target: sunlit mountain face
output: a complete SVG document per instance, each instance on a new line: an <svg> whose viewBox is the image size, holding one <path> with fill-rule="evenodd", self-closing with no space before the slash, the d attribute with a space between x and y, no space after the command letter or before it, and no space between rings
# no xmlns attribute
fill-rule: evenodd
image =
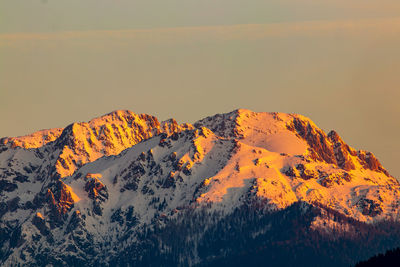
<svg viewBox="0 0 400 267"><path fill-rule="evenodd" d="M202 119L193 124L179 124L173 119L161 122L154 116L118 110L85 123L74 123L64 128L44 130L22 137L8 137L0 139L0 260L4 266L110 266L294 266L348 266L383 251L400 245L399 205L400 197L400 183L385 169L371 152L357 150L346 144L335 130L326 134L308 118L295 114L273 113L259 113L241 109L224 114L219 114Z"/></svg>

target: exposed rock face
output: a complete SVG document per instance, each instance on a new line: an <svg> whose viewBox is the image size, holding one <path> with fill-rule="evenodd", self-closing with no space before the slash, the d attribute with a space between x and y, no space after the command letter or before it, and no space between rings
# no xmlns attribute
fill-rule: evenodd
<svg viewBox="0 0 400 267"><path fill-rule="evenodd" d="M296 167L296 168L299 172L300 173L300 177L306 180L318 178L319 176L318 172L312 169L307 168L307 165L302 164L298 164Z"/></svg>
<svg viewBox="0 0 400 267"><path fill-rule="evenodd" d="M351 181L351 176L349 173L345 172L338 172L340 173L328 174L322 173L320 177L320 184L325 187L330 188L336 185L342 185L346 183Z"/></svg>
<svg viewBox="0 0 400 267"><path fill-rule="evenodd" d="M376 171L381 172L389 176L389 174L386 169L382 166L378 160L371 152L363 151L359 151L358 154L360 161L364 168L367 168L373 171Z"/></svg>
<svg viewBox="0 0 400 267"><path fill-rule="evenodd" d="M64 177L73 174L75 170L86 163L91 162L104 155L117 155L125 149L134 145L155 135L162 133L169 135L192 127L191 125L185 124L181 126L174 120L165 121L160 124L156 117L144 114L137 115L129 111L117 111L86 123L74 123L64 129L63 132L56 142L56 146L62 150L56 164L57 170L61 177Z"/></svg>
<svg viewBox="0 0 400 267"><path fill-rule="evenodd" d="M72 209L77 198L72 191L70 187L60 180L58 180L53 188L54 192L50 189L48 189L46 194L47 202L49 206L49 211L48 215L51 220L55 225L62 224L67 217L67 213Z"/></svg>
<svg viewBox="0 0 400 267"><path fill-rule="evenodd" d="M81 228L85 226L85 223L81 213L79 210L75 210L73 213L69 222L66 229L66 232L69 233L79 228Z"/></svg>
<svg viewBox="0 0 400 267"><path fill-rule="evenodd" d="M216 213L212 221L218 222L244 205L254 205L262 211L275 212L287 209L297 203L330 209L351 219L366 222L377 222L390 218L399 219L400 187L396 179L389 175L372 153L354 150L333 131L327 135L309 119L297 114L269 113L258 113L246 110L236 110L226 114L218 114L199 121L192 126L187 124L180 125L172 119L160 123L154 116L138 115L128 111L117 111L85 123L74 123L63 129L37 133L24 137L2 139L0 151L0 240L3 245L0 249L0 262L5 265L20 264L42 265L46 262L56 265L65 265L71 257L76 264L107 264L111 254L116 257L128 247L135 247L140 237L146 239L150 229L159 230L171 220L182 217L188 212L199 219L202 211L209 209ZM197 229L195 240L204 234L206 227ZM135 252L142 253L146 247L136 247ZM318 221L312 224L326 226ZM102 255L96 260L92 255ZM35 255L45 255L41 259ZM106 250L110 255L103 255Z"/></svg>
<svg viewBox="0 0 400 267"><path fill-rule="evenodd" d="M94 200L99 198L103 200L108 199L108 194L106 186L102 183L100 181L97 177L89 173L86 177L88 181L86 182L85 187L85 191L88 192L89 199L90 198Z"/></svg>
<svg viewBox="0 0 400 267"><path fill-rule="evenodd" d="M311 159L318 160L337 165L340 168L344 170L349 171L356 169L355 162L359 162L363 167L371 170L381 172L387 175L390 175L371 152L363 151L357 151L344 142L336 131L332 131L327 135L321 130L317 128L310 123L299 118L293 118L293 127L290 123L287 127L291 130L295 130L309 145Z"/></svg>
<svg viewBox="0 0 400 267"><path fill-rule="evenodd" d="M294 128L297 132L308 144L310 148L311 157L315 160L326 161L324 162L329 163L336 164L336 160L334 152L332 146L328 143L328 139L326 135L323 131L312 126L310 122L304 121L298 118L294 118L293 121Z"/></svg>
<svg viewBox="0 0 400 267"><path fill-rule="evenodd" d="M336 160L339 167L347 171L355 169L355 166L351 158L351 156L357 156L357 152L346 144L343 141L340 137L335 131L331 131L328 135L328 137L332 143Z"/></svg>
<svg viewBox="0 0 400 267"><path fill-rule="evenodd" d="M383 210L380 204L372 200L368 199L362 199L358 204L358 205L361 210L363 215L374 217L382 213L383 211Z"/></svg>
<svg viewBox="0 0 400 267"><path fill-rule="evenodd" d="M50 231L46 224L46 222L42 214L38 212L37 212L33 218L32 220L32 224L37 227L37 228L40 232L42 235L46 236L50 234Z"/></svg>
<svg viewBox="0 0 400 267"><path fill-rule="evenodd" d="M8 212L13 212L19 208L19 206L20 198L17 196L5 202L1 202L0 205L0 218L2 218L2 216Z"/></svg>
<svg viewBox="0 0 400 267"><path fill-rule="evenodd" d="M142 141L161 133L167 134L168 136L181 131L194 128L193 126L187 123L180 125L173 119L160 123L155 116L144 114L138 115L130 111L122 110L118 110L85 123L74 123L63 129L61 128L45 130L29 135L21 137L3 138L1 142L3 149L20 147L27 148L38 148L45 147L51 150L58 150L62 151L52 156L57 158L55 166L57 175L62 178L73 174L78 168L103 156L116 155L128 148Z"/></svg>
<svg viewBox="0 0 400 267"><path fill-rule="evenodd" d="M198 121L193 125L197 128L205 127L210 129L213 132L225 138L243 138L242 133L238 127L240 123L239 122L239 118L241 110L237 110L231 113L223 114L217 114Z"/></svg>
<svg viewBox="0 0 400 267"><path fill-rule="evenodd" d="M89 198L93 200L92 202L93 206L92 210L94 214L101 216L103 208L102 210L101 204L108 199L108 192L107 188L95 175L91 174L87 174L86 179L88 180L87 181L84 188L87 193L88 191L88 194Z"/></svg>
<svg viewBox="0 0 400 267"><path fill-rule="evenodd" d="M11 192L17 189L18 187L17 185L6 180L2 179L1 181L0 179L0 193L4 192L2 191Z"/></svg>

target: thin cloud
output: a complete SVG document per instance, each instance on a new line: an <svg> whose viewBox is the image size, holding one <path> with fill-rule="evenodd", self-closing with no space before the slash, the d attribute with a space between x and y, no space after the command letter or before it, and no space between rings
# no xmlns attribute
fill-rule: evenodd
<svg viewBox="0 0 400 267"><path fill-rule="evenodd" d="M218 41L241 40L255 40L273 37L281 37L297 35L320 35L336 33L341 34L363 34L373 32L379 34L398 34L400 31L400 18L392 18L388 19L349 20L331 21L315 21L267 24L250 24L215 26L185 27L144 29L120 30L88 31L71 31L48 33L28 33L0 34L0 46L7 46L11 47L16 45L33 44L42 44L48 42L52 42L75 41L79 42L92 41L121 41L116 43L124 44L124 42L133 41L137 43L154 44L162 44L188 42L203 42L209 40Z"/></svg>

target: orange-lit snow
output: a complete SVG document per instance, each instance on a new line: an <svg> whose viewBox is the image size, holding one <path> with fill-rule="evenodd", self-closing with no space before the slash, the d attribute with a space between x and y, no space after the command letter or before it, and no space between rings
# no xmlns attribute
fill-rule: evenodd
<svg viewBox="0 0 400 267"><path fill-rule="evenodd" d="M193 200L197 203L215 203L214 207L229 210L250 195L266 201L272 209L282 209L297 201L322 204L345 214L363 221L371 221L376 219L399 216L398 203L400 199L400 189L397 181L381 172L372 171L363 167L356 156L349 156L356 169L345 172L349 175L348 181L342 178L345 171L332 164L310 159L308 143L289 128L295 118L309 123L313 130L318 128L312 121L302 115L278 113L258 113L242 109L230 113L204 119L195 124L197 129L190 125L178 125L172 120L161 123L154 117L147 115L137 115L129 111L117 111L85 123L76 123L68 127L69 131L55 163L57 171L68 186L77 208L82 208L91 202L83 188L86 181L82 178L73 178L77 171L85 177L96 177L109 189L106 212L115 206L124 206L134 203L143 207L138 211L143 218L151 219L152 213L147 210L151 198L139 192L144 185L151 186L160 199L169 199L171 208L190 204ZM129 167L142 153L151 154L158 168L163 169L163 173L156 176L144 175L140 179L137 192L121 192L121 185L115 181L116 177L121 179L119 171ZM361 212L358 201L365 198L373 201L383 210L375 219ZM176 182L176 187L171 191L156 184L155 180L164 179L167 175ZM160 132L169 135L175 132L182 132L182 136L171 141L168 145L160 146L161 139ZM298 164L302 165L313 178L304 179L296 168ZM168 163L173 153L181 167L174 170ZM288 168L293 168L293 175L284 174ZM320 181L324 179L330 180L325 185ZM117 157L103 157L117 155Z"/></svg>
<svg viewBox="0 0 400 267"><path fill-rule="evenodd" d="M52 128L54 129L49 129L38 131L29 135L19 137L15 137L5 138L3 141L4 145L9 143L14 147L22 147L27 149L32 148L36 148L44 146L44 145L55 140L61 135L63 128Z"/></svg>

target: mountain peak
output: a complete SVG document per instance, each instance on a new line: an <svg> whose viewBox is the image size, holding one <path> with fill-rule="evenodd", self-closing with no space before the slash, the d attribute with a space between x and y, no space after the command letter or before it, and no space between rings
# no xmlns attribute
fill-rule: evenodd
<svg viewBox="0 0 400 267"><path fill-rule="evenodd" d="M378 222L390 217L400 221L398 208L400 187L399 182L390 176L372 153L365 151L358 151L346 144L336 131L327 134L309 119L301 115L271 112L254 112L243 108L228 113L211 116L198 121L194 125L177 123L173 118L160 122L156 117L124 110L118 110L86 122L73 123L62 129L43 131L19 138L2 139L3 146L0 150L0 204L1 231L9 233L10 239L4 242L8 254L5 265L12 265L13 261L24 263L36 258L37 254L51 247L49 258L56 259L67 250L69 256L84 257L89 263L88 252L100 255L103 250L119 252L120 244L134 246L136 237L157 225L161 227L169 221L185 216L185 211L191 214L205 210L215 213L215 222L247 205L253 205L263 211L274 212L287 209L297 203L333 211L342 216L363 222ZM330 227L329 220L311 218L313 227ZM46 135L52 141L39 145L31 140L44 140ZM19 232L15 232L15 224L20 226ZM196 230L199 235L203 234L201 227Z"/></svg>

